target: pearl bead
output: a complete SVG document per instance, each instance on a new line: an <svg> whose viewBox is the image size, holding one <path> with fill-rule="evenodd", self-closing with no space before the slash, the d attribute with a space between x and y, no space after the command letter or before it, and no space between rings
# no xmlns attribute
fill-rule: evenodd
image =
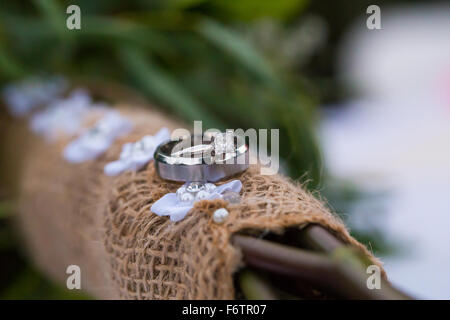
<svg viewBox="0 0 450 320"><path fill-rule="evenodd" d="M217 209L213 214L213 221L216 223L220 224L224 222L228 217L229 216L229 212L224 208L219 208L221 209Z"/></svg>

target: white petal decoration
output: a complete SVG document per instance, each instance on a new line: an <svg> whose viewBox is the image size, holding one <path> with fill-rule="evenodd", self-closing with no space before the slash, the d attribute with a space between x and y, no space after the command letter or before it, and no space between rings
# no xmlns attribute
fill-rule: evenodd
<svg viewBox="0 0 450 320"><path fill-rule="evenodd" d="M170 139L170 131L166 128L162 128L154 136L148 135L144 136L141 140L133 143L127 143L123 145L119 160L108 163L104 168L105 174L109 176L115 176L127 170L133 170L135 171L140 169L153 159L153 155L157 147L163 142Z"/></svg>
<svg viewBox="0 0 450 320"><path fill-rule="evenodd" d="M91 104L92 100L87 91L82 89L78 89L73 91L69 97L64 99L60 99L54 102L43 111L36 114L31 118L30 124L32 131L45 137L47 141L53 141L62 133L69 135L73 135L80 131L83 122L88 112L94 109L99 110L106 109L103 105Z"/></svg>
<svg viewBox="0 0 450 320"><path fill-rule="evenodd" d="M176 193L168 193L154 203L150 210L154 213L160 216L169 216L171 221L176 222L182 220L193 206L196 201L205 200L221 199L224 192L229 191L239 193L242 188L242 183L238 180L234 180L220 186L216 187L212 184L208 183L206 188L192 193L186 190L190 188L188 183L179 188ZM197 196L201 194L201 199ZM187 194L189 197L183 196Z"/></svg>
<svg viewBox="0 0 450 320"><path fill-rule="evenodd" d="M95 159L109 148L115 139L124 135L131 131L132 125L130 121L123 117L117 111L110 111L91 128L85 132L79 137L67 145L63 152L63 155L66 160L72 163L79 163Z"/></svg>
<svg viewBox="0 0 450 320"><path fill-rule="evenodd" d="M62 77L57 76L48 79L37 77L29 78L21 82L6 86L2 91L2 96L11 114L16 117L21 117L25 116L35 108L41 105L49 104L63 95L68 88L68 82Z"/></svg>

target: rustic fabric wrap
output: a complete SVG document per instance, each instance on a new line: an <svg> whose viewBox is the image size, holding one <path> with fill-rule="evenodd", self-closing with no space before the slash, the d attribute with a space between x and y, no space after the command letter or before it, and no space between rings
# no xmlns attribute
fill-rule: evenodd
<svg viewBox="0 0 450 320"><path fill-rule="evenodd" d="M8 136L10 149L4 157L25 157L20 172L20 207L18 211L18 220L23 233L28 251L38 266L51 277L64 284L67 278L66 270L69 265L78 265L81 269L82 288L97 298L152 299L232 299L236 296L233 284L233 274L242 264L242 257L239 249L233 246L231 239L233 234L243 231L264 232L270 231L280 233L287 227L301 228L311 223L319 224L330 230L343 241L359 249L375 263L380 264L363 246L350 236L343 223L318 200L295 183L280 175L266 176L260 175L258 167L253 166L243 174L233 177L241 180L243 184L241 203L232 205L222 200L198 202L182 221L175 223L170 221L168 217L160 217L150 212L151 205L168 192L175 192L180 185L162 180L156 175L152 161L145 169L135 172L126 172L116 177L108 177L103 172L104 164L117 159L123 143L137 140L147 134L155 134L163 125L172 130L183 126L155 111L117 106L120 112L134 122L135 126L131 134L116 141L112 147L98 159L80 164L70 164L64 160L61 154L64 147L73 137L62 138L54 145L32 136L24 125L16 124ZM212 219L214 209L226 207L231 214L224 224L215 224ZM21 148L25 143L26 151Z"/></svg>

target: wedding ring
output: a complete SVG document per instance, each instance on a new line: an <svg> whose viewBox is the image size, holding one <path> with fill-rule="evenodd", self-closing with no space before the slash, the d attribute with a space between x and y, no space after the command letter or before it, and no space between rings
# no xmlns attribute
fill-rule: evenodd
<svg viewBox="0 0 450 320"><path fill-rule="evenodd" d="M171 140L161 144L156 150L154 156L154 162L157 173L162 178L167 180L187 182L214 182L246 170L249 165L249 150L244 138L228 132L212 135L192 136L179 140Z"/></svg>

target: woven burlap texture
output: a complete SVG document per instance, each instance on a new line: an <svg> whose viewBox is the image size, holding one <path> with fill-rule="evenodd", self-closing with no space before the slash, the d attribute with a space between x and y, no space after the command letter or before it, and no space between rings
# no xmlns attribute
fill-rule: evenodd
<svg viewBox="0 0 450 320"><path fill-rule="evenodd" d="M354 246L366 254L375 264L379 263L363 246L350 236L343 223L318 200L295 183L280 175L266 176L260 175L258 166L253 166L244 173L233 178L242 180L241 203L232 205L222 200L198 202L182 221L175 223L149 212L151 205L168 192L174 192L181 185L161 180L156 174L152 162L144 169L137 172L126 172L116 177L108 177L103 174L103 167L107 162L117 159L123 143L136 140L147 134L155 134L163 125L173 130L181 125L154 111L119 107L120 111L136 123L133 132L124 138L117 140L109 150L96 160L77 165L67 163L60 154L71 138L61 139L57 144L49 144L39 139L28 147L21 178L20 208L18 218L29 251L39 267L56 280L64 283L67 278L66 269L68 265L79 265L82 271L82 287L97 298L152 299L232 299L236 296L233 284L233 274L242 264L241 254L238 248L234 247L231 240L233 234L248 230L264 232L270 231L280 233L287 227L301 228L310 223L319 224L330 230L345 242ZM219 207L226 207L231 214L224 224L215 224L212 220L212 213Z"/></svg>

